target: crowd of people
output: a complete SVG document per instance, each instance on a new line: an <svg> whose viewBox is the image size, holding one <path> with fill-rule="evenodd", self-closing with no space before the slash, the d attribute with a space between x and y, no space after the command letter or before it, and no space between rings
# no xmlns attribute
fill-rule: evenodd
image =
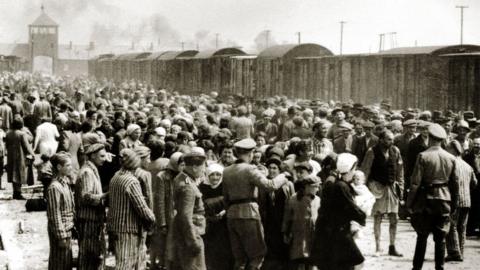
<svg viewBox="0 0 480 270"><path fill-rule="evenodd" d="M476 186L480 171L480 120L476 120L473 112L427 111L411 108L393 111L388 100L372 105L348 102L294 100L278 96L260 100L237 96L220 96L214 92L197 96L188 96L132 81L118 84L86 78L62 78L26 73L3 73L0 77L1 96L0 105L0 162L6 169L8 183L13 183L13 199L23 200L22 186L43 183L50 243L49 269L71 269L75 263L78 269L103 269L108 255L115 255L115 269L180 269L184 270L293 269L348 270L361 268L365 258L355 242L362 236L367 216L372 216L374 224L375 256L385 255L381 243L381 226L383 217L389 217L389 243L387 256L403 257L396 245L398 219L409 219L417 235L413 269L422 269L428 236L432 232L435 243L435 269L442 269L445 261L463 261L466 235L480 235L480 193ZM78 254L72 254L72 243L78 238Z"/></svg>

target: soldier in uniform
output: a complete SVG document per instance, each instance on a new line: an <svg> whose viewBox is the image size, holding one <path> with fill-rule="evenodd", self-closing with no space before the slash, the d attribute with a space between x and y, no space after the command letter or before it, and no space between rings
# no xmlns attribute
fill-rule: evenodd
<svg viewBox="0 0 480 270"><path fill-rule="evenodd" d="M255 165L250 164L253 158L253 151L256 145L254 139L244 139L234 144L235 151L238 158L236 162L228 167L224 170L223 191L224 197L227 207L227 224L229 232L233 256L235 261L234 268L236 270L244 269L255 270L261 268L266 252L266 245L264 239L264 234L257 202L258 192L258 187L271 191L278 189L286 183L287 179L283 173L270 180L259 171Z"/></svg>
<svg viewBox="0 0 480 270"><path fill-rule="evenodd" d="M419 154L413 172L411 180L410 192L407 198L407 207L410 213L412 213L411 223L417 234L417 238L415 252L413 260L413 270L418 270L422 269L427 245L427 239L430 233L433 233L435 245L435 270L444 270L445 250L445 238L449 228L449 221L450 215L456 211L456 206L458 194L457 185L457 177L455 173L455 157L441 148L442 141L446 139L447 135L444 129L438 124L431 124L428 128L430 144L431 146L425 151Z"/></svg>
<svg viewBox="0 0 480 270"><path fill-rule="evenodd" d="M174 203L177 213L174 218L172 227L173 231L174 253L173 270L206 270L204 250L204 245L202 237L205 233L206 226L205 211L202 199L202 195L198 187L198 183L205 172L206 154L195 151L183 155L185 166L184 170L177 175L174 181Z"/></svg>

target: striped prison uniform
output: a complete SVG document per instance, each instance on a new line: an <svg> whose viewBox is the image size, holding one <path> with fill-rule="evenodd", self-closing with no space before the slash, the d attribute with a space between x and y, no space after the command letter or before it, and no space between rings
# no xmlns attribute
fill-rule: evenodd
<svg viewBox="0 0 480 270"><path fill-rule="evenodd" d="M115 269L123 269L127 270L136 269L145 269L146 265L146 252L145 243L146 231L144 227L150 228L155 223L155 217L152 211L148 206L142 193L141 184L132 171L122 169L115 174L110 183L109 203L110 207L108 214L107 226L114 238L116 264Z"/></svg>
<svg viewBox="0 0 480 270"><path fill-rule="evenodd" d="M50 185L47 191L47 208L48 230L50 249L48 268L49 270L64 269L72 269L72 249L71 244L72 230L74 226L75 205L73 195L68 184L68 180L67 176L62 178L55 178Z"/></svg>
<svg viewBox="0 0 480 270"><path fill-rule="evenodd" d="M79 243L78 270L97 269L103 269L106 251L105 232L105 207L101 199L102 193L102 187L100 177L97 168L91 161L87 161L80 170L76 185L75 195L77 210L76 208L77 218L76 222L79 238Z"/></svg>
<svg viewBox="0 0 480 270"><path fill-rule="evenodd" d="M471 199L470 192L477 184L477 180L473 168L460 157L457 157L455 167L458 178L458 191L459 193L456 212L452 214L450 228L446 238L447 252L449 256L463 256L464 245L466 236L466 228L468 220L468 216L471 205Z"/></svg>

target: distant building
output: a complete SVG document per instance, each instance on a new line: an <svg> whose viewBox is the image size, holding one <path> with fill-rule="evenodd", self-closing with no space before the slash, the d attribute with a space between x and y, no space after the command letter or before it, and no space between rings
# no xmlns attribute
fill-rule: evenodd
<svg viewBox="0 0 480 270"><path fill-rule="evenodd" d="M90 41L88 45L75 45L71 42L68 44L59 44L59 25L50 17L46 13L42 5L40 16L28 25L28 43L0 44L0 55L9 56L15 56L20 58L26 62L26 66L29 71L36 72L36 71L48 74L77 76L82 75L88 75L88 59L92 58L98 55L109 53L119 53L132 52L132 46L114 46L102 47L96 46L94 41Z"/></svg>

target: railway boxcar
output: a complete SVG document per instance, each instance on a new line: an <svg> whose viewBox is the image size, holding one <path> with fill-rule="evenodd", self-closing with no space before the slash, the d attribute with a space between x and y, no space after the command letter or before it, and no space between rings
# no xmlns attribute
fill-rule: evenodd
<svg viewBox="0 0 480 270"><path fill-rule="evenodd" d="M377 103L384 99L390 99L394 108L403 108L410 107L436 109L454 108L450 103L464 95L464 90L450 90L453 78L449 79L450 58L442 56L447 54L461 52L466 53L480 49L476 46L464 45L460 46L442 46L406 48L397 48L376 54L321 57L310 58L302 57L295 59L295 87L298 97L302 98L345 101L354 100L368 104ZM456 96L448 100L449 92Z"/></svg>
<svg viewBox="0 0 480 270"><path fill-rule="evenodd" d="M113 72L113 60L116 56L113 54L102 54L98 60L97 59L96 69L95 71L97 80L101 80L106 79L113 80L114 73Z"/></svg>
<svg viewBox="0 0 480 270"><path fill-rule="evenodd" d="M224 92L225 95L236 95L240 94L246 97L255 97L257 96L255 84L256 84L256 64L257 56L253 55L246 55L244 56L234 56L230 58L231 63L230 65L232 70L230 76L231 74L231 80L230 84L229 91Z"/></svg>
<svg viewBox="0 0 480 270"><path fill-rule="evenodd" d="M171 91L174 90L183 89L184 78L186 71L182 70L187 66L182 62L196 55L199 52L195 50L187 50L185 51L168 51L161 55L155 60L153 65L156 66L156 73L152 73L152 78L153 76L157 77L153 80L157 82L155 86L159 88L167 89Z"/></svg>
<svg viewBox="0 0 480 270"><path fill-rule="evenodd" d="M334 54L326 48L316 44L299 44L297 45L279 45L270 47L262 51L258 56L256 63L257 80L256 89L257 90L256 94L263 97L278 95L283 95L291 97L295 97L296 95L294 81L295 81L294 74L295 69L294 60L297 57L306 57L329 56Z"/></svg>
<svg viewBox="0 0 480 270"><path fill-rule="evenodd" d="M190 83L183 84L189 88L182 89L183 92L200 93L200 92L207 93L214 91L218 92L220 96L231 92L231 84L233 69L231 57L247 54L245 52L237 48L231 47L233 48L224 48L216 50L210 50L199 52L191 61L193 68L187 70L185 67L184 71L188 71L185 74L184 80L191 80L192 86L190 87Z"/></svg>
<svg viewBox="0 0 480 270"><path fill-rule="evenodd" d="M130 60L129 59L130 64L132 67L130 75L130 79L134 79L140 81L138 82L146 83L145 68L145 67L142 62L152 54L151 52L145 52L138 55L134 58Z"/></svg>
<svg viewBox="0 0 480 270"><path fill-rule="evenodd" d="M156 64L155 60L160 56L166 52L164 51L160 52L154 52L149 55L146 57L139 60L143 71L143 74L141 74L141 79L147 83L153 85L157 85L155 81L153 80L157 77L151 75L156 74Z"/></svg>

